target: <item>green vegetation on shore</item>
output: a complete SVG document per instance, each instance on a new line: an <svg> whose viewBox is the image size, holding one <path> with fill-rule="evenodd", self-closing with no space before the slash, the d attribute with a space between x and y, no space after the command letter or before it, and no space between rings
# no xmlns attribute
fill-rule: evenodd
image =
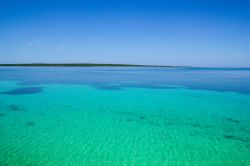
<svg viewBox="0 0 250 166"><path fill-rule="evenodd" d="M169 66L153 65L142 65L126 64L102 64L86 63L69 63L63 64L57 63L53 64L47 63L28 63L26 64L0 64L0 66L18 66L37 67L35 66L42 67L50 67L48 66L55 67L177 67L175 66Z"/></svg>

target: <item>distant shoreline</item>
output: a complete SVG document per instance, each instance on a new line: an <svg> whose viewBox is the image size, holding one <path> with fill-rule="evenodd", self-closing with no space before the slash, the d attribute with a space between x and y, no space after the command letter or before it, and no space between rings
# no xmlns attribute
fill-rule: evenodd
<svg viewBox="0 0 250 166"><path fill-rule="evenodd" d="M176 66L158 65L146 65L128 64L107 64L89 63L23 63L17 64L17 63L15 64L0 64L0 67L151 67L174 68L179 68L198 69L207 69L226 70L250 70L250 67L203 67L185 66Z"/></svg>
<svg viewBox="0 0 250 166"><path fill-rule="evenodd" d="M46 63L28 63L26 64L0 64L0 68L1 66L4 67L187 67L185 66L173 66L155 65L145 65L127 64L104 64L86 63L61 63L63 64L57 63L52 63L54 64Z"/></svg>

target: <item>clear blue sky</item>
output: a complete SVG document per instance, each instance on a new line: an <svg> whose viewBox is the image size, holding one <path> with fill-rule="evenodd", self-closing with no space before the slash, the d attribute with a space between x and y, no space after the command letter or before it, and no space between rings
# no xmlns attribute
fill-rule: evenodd
<svg viewBox="0 0 250 166"><path fill-rule="evenodd" d="M151 0L84 0L80 1L66 0L0 0L0 63L88 63L119 63L142 64L177 65L200 66L219 66L250 67L250 1L236 0L173 0L169 1Z"/></svg>

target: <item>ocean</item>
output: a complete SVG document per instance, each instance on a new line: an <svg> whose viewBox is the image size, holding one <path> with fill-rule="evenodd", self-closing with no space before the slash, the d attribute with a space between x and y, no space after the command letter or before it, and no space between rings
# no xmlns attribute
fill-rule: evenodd
<svg viewBox="0 0 250 166"><path fill-rule="evenodd" d="M0 166L114 166L226 166L250 166L250 69L238 68L187 68L176 67L171 68L159 67L0 67Z"/></svg>

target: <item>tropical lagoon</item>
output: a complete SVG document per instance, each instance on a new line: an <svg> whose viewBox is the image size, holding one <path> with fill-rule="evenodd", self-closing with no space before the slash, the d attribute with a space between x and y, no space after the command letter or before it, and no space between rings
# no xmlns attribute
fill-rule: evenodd
<svg viewBox="0 0 250 166"><path fill-rule="evenodd" d="M203 68L181 67L109 67L0 67L0 166L81 166L85 165L92 166L122 166L126 165L145 166L149 165L162 166L249 166L250 164L250 69L244 68Z"/></svg>

